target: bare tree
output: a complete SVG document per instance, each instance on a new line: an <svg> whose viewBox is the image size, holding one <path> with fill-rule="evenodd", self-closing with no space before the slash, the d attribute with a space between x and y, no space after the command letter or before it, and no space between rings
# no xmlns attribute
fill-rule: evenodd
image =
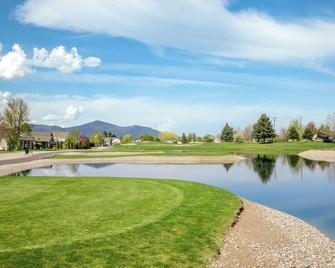
<svg viewBox="0 0 335 268"><path fill-rule="evenodd" d="M250 125L245 128L244 129L242 133L242 139L245 141L251 142L253 139L252 134L253 130L253 126L251 125Z"/></svg>
<svg viewBox="0 0 335 268"><path fill-rule="evenodd" d="M287 129L283 127L282 129L281 127L279 138L280 141L287 141L288 139L287 133Z"/></svg>
<svg viewBox="0 0 335 268"><path fill-rule="evenodd" d="M326 123L330 130L334 132L335 130L335 115L328 114L327 117L327 119Z"/></svg>
<svg viewBox="0 0 335 268"><path fill-rule="evenodd" d="M5 138L6 138L6 127L5 127L3 114L0 111L0 141Z"/></svg>
<svg viewBox="0 0 335 268"><path fill-rule="evenodd" d="M29 108L22 98L12 98L7 101L7 105L4 111L4 125L6 132L6 136L10 149L13 150L17 144L21 135L31 131L28 121L29 121Z"/></svg>

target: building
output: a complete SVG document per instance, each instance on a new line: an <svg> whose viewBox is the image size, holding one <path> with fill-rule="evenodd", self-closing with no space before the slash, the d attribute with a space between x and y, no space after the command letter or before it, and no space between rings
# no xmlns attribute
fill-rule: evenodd
<svg viewBox="0 0 335 268"><path fill-rule="evenodd" d="M52 148L56 146L59 148L63 148L69 133L67 132L52 132L54 133L46 132L33 132L32 131L31 136L34 140L34 148L37 149L43 149Z"/></svg>
<svg viewBox="0 0 335 268"><path fill-rule="evenodd" d="M103 145L104 147L108 147L114 144L120 144L121 142L121 140L117 138L113 137L104 137L103 140Z"/></svg>

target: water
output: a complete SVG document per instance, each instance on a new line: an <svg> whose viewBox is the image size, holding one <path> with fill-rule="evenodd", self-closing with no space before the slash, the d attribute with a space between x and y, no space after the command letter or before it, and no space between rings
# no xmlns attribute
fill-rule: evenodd
<svg viewBox="0 0 335 268"><path fill-rule="evenodd" d="M315 226L335 241L335 164L305 160L296 156L281 156L277 157L261 156L249 156L247 160L234 164L188 165L152 165L130 164L90 164L50 166L43 168L38 168L15 174L23 176L103 176L126 177L159 178L167 178L189 180L226 188L239 195L248 199L285 212L295 216Z"/></svg>

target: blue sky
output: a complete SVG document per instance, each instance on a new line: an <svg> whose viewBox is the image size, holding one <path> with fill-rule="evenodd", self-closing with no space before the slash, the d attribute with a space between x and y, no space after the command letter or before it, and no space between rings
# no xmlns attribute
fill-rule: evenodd
<svg viewBox="0 0 335 268"><path fill-rule="evenodd" d="M241 128L253 123L262 112L277 118L277 129L302 115L303 123L313 120L319 123L325 121L327 114L335 112L335 1L314 1L266 1L220 0L198 1L118 1L96 0L76 1L54 0L45 1L37 0L5 0L0 2L0 95L2 107L9 96L22 96L30 105L32 122L67 126L79 124L97 119L121 125L139 124L179 132L218 133L226 122Z"/></svg>

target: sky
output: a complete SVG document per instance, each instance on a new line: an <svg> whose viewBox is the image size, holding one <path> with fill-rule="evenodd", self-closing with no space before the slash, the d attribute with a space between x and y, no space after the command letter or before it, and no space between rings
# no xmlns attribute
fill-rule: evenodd
<svg viewBox="0 0 335 268"><path fill-rule="evenodd" d="M72 126L96 120L101 120L123 126L134 125L144 125L164 131L207 133L218 134L226 122L238 129L254 123L262 112L276 119L276 130L301 117L304 124L314 120L318 125L325 121L328 114L335 114L335 0L329 0L257 0L183 0L137 0L0 0L0 108L4 107L9 97L22 97L30 106L30 122L49 125Z"/></svg>

